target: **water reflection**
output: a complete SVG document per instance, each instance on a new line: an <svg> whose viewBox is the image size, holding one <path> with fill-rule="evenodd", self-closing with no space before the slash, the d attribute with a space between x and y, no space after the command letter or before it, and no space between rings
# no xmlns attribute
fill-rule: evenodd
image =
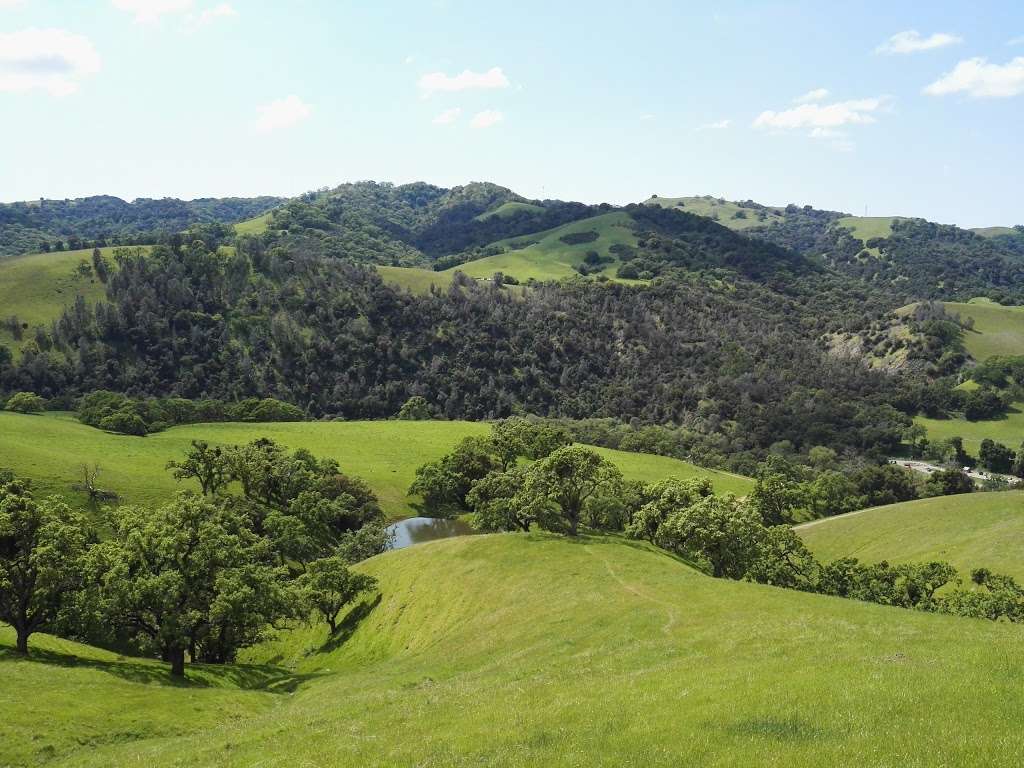
<svg viewBox="0 0 1024 768"><path fill-rule="evenodd" d="M424 542L474 533L474 529L464 520L422 517L413 517L398 522L388 527L394 533L394 537L391 549L400 549Z"/></svg>

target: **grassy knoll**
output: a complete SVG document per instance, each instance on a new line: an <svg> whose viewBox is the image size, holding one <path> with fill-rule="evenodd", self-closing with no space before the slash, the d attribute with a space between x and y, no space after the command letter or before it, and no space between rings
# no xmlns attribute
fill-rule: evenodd
<svg viewBox="0 0 1024 768"><path fill-rule="evenodd" d="M734 230L740 231L754 227L771 224L784 218L783 209L769 208L767 215L763 220L759 218L757 210L741 208L736 202L724 201L708 196L697 197L653 197L645 201L645 204L658 205L665 208L674 208L700 216L714 219L720 224Z"/></svg>
<svg viewBox="0 0 1024 768"><path fill-rule="evenodd" d="M235 223L234 226L235 230L238 235L258 235L267 231L271 218L271 211L250 219Z"/></svg>
<svg viewBox="0 0 1024 768"><path fill-rule="evenodd" d="M484 221L492 217L505 218L519 212L525 212L538 213L544 210L541 206L530 203L515 201L510 201L502 204L493 210L487 211L475 217L476 221Z"/></svg>
<svg viewBox="0 0 1024 768"><path fill-rule="evenodd" d="M379 265L375 268L385 283L411 292L415 294L429 294L431 286L435 286L445 291L451 284L454 272L439 272L428 269Z"/></svg>
<svg viewBox="0 0 1024 768"><path fill-rule="evenodd" d="M971 228L971 231L983 237L989 238L999 236L1016 234L1017 230L1011 227L1001 226L992 226L988 227Z"/></svg>
<svg viewBox="0 0 1024 768"><path fill-rule="evenodd" d="M92 303L105 297L105 287L91 272L92 249L81 250L33 254L0 260L0 316L7 318L14 315L29 326L26 337L31 339L31 329L41 325L45 326L58 317L64 307L72 304L79 294ZM0 330L0 343L14 348L19 345L5 327ZM90 265L90 275L79 275L77 268L83 259ZM102 248L102 253L109 259L116 248Z"/></svg>
<svg viewBox="0 0 1024 768"><path fill-rule="evenodd" d="M361 567L378 577L382 595L327 644L323 629L290 631L246 653L245 660L293 669L300 683L293 696L274 696L259 690L175 689L121 679L113 670L73 669L3 659L4 695L14 702L41 700L55 709L32 706L18 730L0 722L0 762L37 764L51 754L50 766L288 766L569 766L1017 766L1024 746L1020 627L909 611L743 583L713 580L648 547L612 538L570 540L544 535L507 534L444 540L378 556ZM69 696L69 675L79 675L84 696ZM111 718L86 719L89 708L110 708ZM161 732L160 725L178 721L177 734ZM60 741L56 752L42 752L47 742Z"/></svg>
<svg viewBox="0 0 1024 768"><path fill-rule="evenodd" d="M269 436L292 449L305 448L317 455L335 458L345 471L364 478L374 489L389 517L399 518L412 513L406 493L418 466L443 455L465 436L487 434L489 424L458 421L395 421L246 424L222 423L180 426L142 438L111 434L81 424L70 414L22 415L0 411L0 464L35 480L43 493L69 494L69 486L78 479L82 463L97 463L102 467L101 486L117 492L127 503L158 504L182 487L163 468L169 459L181 457L195 438L218 444L238 444ZM753 485L748 478L708 470L670 458L599 449L620 466L627 477L643 480L710 475L718 490L745 494Z"/></svg>
<svg viewBox="0 0 1024 768"><path fill-rule="evenodd" d="M573 268L582 262L586 252L593 250L604 256L615 257L608 249L614 244L635 245L637 240L632 227L632 220L626 212L614 211L571 223L533 235L499 241L495 244L510 249L503 253L469 262L445 271L451 273L458 270L473 278L488 278L499 271L524 281L532 278L540 281L555 280L579 275ZM592 242L567 244L560 238L569 235L596 231L598 238ZM616 258L602 273L613 278L619 262Z"/></svg>
<svg viewBox="0 0 1024 768"><path fill-rule="evenodd" d="M947 310L958 315L963 319L974 318L974 330L964 331L963 340L967 351L977 360L982 361L994 355L1024 355L1024 307L1016 306L1004 306L986 299L974 299L967 303L949 302L944 303Z"/></svg>
<svg viewBox="0 0 1024 768"><path fill-rule="evenodd" d="M982 421L969 421L961 418L935 419L922 416L915 417L914 422L926 428L928 440L943 440L952 437L962 437L965 449L976 457L982 440L988 438L1004 444L1016 450L1024 441L1024 403L1017 403L1012 411L1002 418Z"/></svg>
<svg viewBox="0 0 1024 768"><path fill-rule="evenodd" d="M827 561L846 556L856 557L865 562L920 562L930 560L947 560L966 576L972 568L983 567L1024 580L1024 492L1012 491L925 499L869 509L805 524L796 529L817 556Z"/></svg>
<svg viewBox="0 0 1024 768"><path fill-rule="evenodd" d="M864 217L852 216L839 219L834 223L838 226L848 229L855 238L859 239L864 243L873 238L886 238L892 235L892 224L899 219L896 217ZM865 249L876 258L880 256L880 251L876 248Z"/></svg>

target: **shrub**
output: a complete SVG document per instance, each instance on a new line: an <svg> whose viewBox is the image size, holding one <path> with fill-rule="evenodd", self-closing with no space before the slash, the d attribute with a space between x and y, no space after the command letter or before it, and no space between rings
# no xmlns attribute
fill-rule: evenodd
<svg viewBox="0 0 1024 768"><path fill-rule="evenodd" d="M40 412L44 409L46 402L44 398L31 392L18 392L9 399L6 404L6 410L19 413L36 413Z"/></svg>

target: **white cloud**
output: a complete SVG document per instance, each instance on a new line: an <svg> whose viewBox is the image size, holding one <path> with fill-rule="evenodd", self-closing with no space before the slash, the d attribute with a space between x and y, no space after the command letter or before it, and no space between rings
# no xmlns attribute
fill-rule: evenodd
<svg viewBox="0 0 1024 768"><path fill-rule="evenodd" d="M442 72L437 72L425 74L419 79L418 85L424 97L429 96L436 92L455 92L473 89L489 89L506 88L511 84L500 67L494 67L487 71L482 73L466 70L456 76L449 76Z"/></svg>
<svg viewBox="0 0 1024 768"><path fill-rule="evenodd" d="M11 9L19 6L24 4L25 0L0 0L0 10Z"/></svg>
<svg viewBox="0 0 1024 768"><path fill-rule="evenodd" d="M924 93L931 95L946 95L964 92L975 98L1004 98L1024 94L1024 57L1016 57L1004 65L989 64L985 58L978 57L958 62L956 67L925 88Z"/></svg>
<svg viewBox="0 0 1024 768"><path fill-rule="evenodd" d="M290 95L285 98L273 101L258 108L258 116L252 126L255 132L261 134L267 134L296 125L308 119L312 113L312 107L296 95Z"/></svg>
<svg viewBox="0 0 1024 768"><path fill-rule="evenodd" d="M717 121L708 123L698 126L696 130L700 131L711 130L723 130L729 128L732 123L732 119L724 119Z"/></svg>
<svg viewBox="0 0 1024 768"><path fill-rule="evenodd" d="M186 19L188 23L194 26L206 26L218 20L230 19L237 18L239 14L235 8L226 2L203 10L198 15L190 14Z"/></svg>
<svg viewBox="0 0 1024 768"><path fill-rule="evenodd" d="M136 23L145 24L156 22L164 15L184 13L191 10L193 6L193 0L112 0L112 5L118 9L133 14Z"/></svg>
<svg viewBox="0 0 1024 768"><path fill-rule="evenodd" d="M475 128L487 128L497 124L503 121L504 117L500 111L492 110L487 110L477 113L472 119L470 125Z"/></svg>
<svg viewBox="0 0 1024 768"><path fill-rule="evenodd" d="M34 90L44 90L55 96L66 96L76 91L80 80L98 72L102 66L99 55L88 38L59 29L28 29L12 33L0 34L0 92L26 92Z"/></svg>
<svg viewBox="0 0 1024 768"><path fill-rule="evenodd" d="M884 108L888 103L887 97L875 97L827 104L817 103L806 103L793 108L781 111L764 111L754 120L753 127L783 130L791 130L825 128L836 128L847 125L868 124L876 122L874 113Z"/></svg>
<svg viewBox="0 0 1024 768"><path fill-rule="evenodd" d="M794 103L801 104L821 101L829 96L829 90L824 88L818 88L809 91L802 95L793 99Z"/></svg>
<svg viewBox="0 0 1024 768"><path fill-rule="evenodd" d="M432 120L433 124L442 125L446 125L451 124L457 121L461 115L462 109L457 107L443 111Z"/></svg>
<svg viewBox="0 0 1024 768"><path fill-rule="evenodd" d="M894 35L875 49L876 53L892 55L899 54L908 54L932 50L964 42L961 37L948 33L935 33L925 38L917 30L907 30Z"/></svg>

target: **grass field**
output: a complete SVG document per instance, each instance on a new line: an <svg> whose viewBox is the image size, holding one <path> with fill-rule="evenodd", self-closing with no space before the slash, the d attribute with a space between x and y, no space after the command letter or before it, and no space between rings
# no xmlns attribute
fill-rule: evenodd
<svg viewBox="0 0 1024 768"><path fill-rule="evenodd" d="M476 221L484 221L493 217L504 218L522 211L537 213L544 210L541 206L530 203L515 201L510 201L502 204L493 210L487 211L475 217Z"/></svg>
<svg viewBox="0 0 1024 768"><path fill-rule="evenodd" d="M376 269L385 283L411 292L415 294L429 294L432 285L445 291L450 285L454 276L453 272L439 272L428 269L377 265Z"/></svg>
<svg viewBox="0 0 1024 768"><path fill-rule="evenodd" d="M25 333L26 338L32 338L32 327L45 326L58 317L64 307L73 304L76 296L81 295L92 303L105 297L105 287L91 272L92 249L33 254L0 260L0 317L5 319L14 315L30 327ZM0 332L0 343L14 348L20 345L4 327ZM75 271L83 259L90 265L90 275L84 278ZM102 252L109 260L115 248L102 248Z"/></svg>
<svg viewBox="0 0 1024 768"><path fill-rule="evenodd" d="M863 217L851 216L836 220L835 225L850 230L853 236L865 243L872 238L886 238L892 235L892 224L899 219L896 217ZM876 258L880 257L880 251L876 248L865 248L868 252Z"/></svg>
<svg viewBox="0 0 1024 768"><path fill-rule="evenodd" d="M963 340L968 353L978 361L982 361L994 355L1024 355L1024 307L1001 305L986 299L974 299L967 303L945 302L947 310L960 316L962 320L969 317L974 319L974 330L964 330Z"/></svg>
<svg viewBox="0 0 1024 768"><path fill-rule="evenodd" d="M1001 226L991 226L989 227L972 228L971 231L983 237L990 238L1005 235L1011 235L1016 233L1015 229L1011 227Z"/></svg>
<svg viewBox="0 0 1024 768"><path fill-rule="evenodd" d="M765 219L758 219L758 211L751 209L745 209L731 201L720 202L717 198L704 196L702 197L677 197L673 198L653 197L646 200L645 204L658 205L665 208L674 208L697 215L714 219L720 224L734 230L740 231L754 227L766 225L784 219L782 209L770 208ZM741 218L736 215L742 211Z"/></svg>
<svg viewBox="0 0 1024 768"><path fill-rule="evenodd" d="M379 579L381 595L330 644L321 628L285 632L243 656L264 666L190 670L197 682L177 688L152 675L154 665L52 640L36 640L49 654L28 662L0 652L1 673L0 764L117 768L121 766L222 766L226 768L317 766L682 766L1017 766L1024 747L1021 644L1024 634L1019 626L921 613L707 577L648 547L612 538L563 539L544 535L509 534L444 540L386 554L360 566ZM11 636L0 631L0 643L10 647Z"/></svg>
<svg viewBox="0 0 1024 768"><path fill-rule="evenodd" d="M267 231L271 219L272 213L268 212L254 218L235 223L234 227L237 235L258 235Z"/></svg>
<svg viewBox="0 0 1024 768"><path fill-rule="evenodd" d="M856 557L863 562L919 562L938 560L950 562L967 578L972 568L983 567L1024 580L1024 492L1015 491L930 498L870 509L804 524L796 529L805 542L819 558L829 561L846 556Z"/></svg>
<svg viewBox="0 0 1024 768"><path fill-rule="evenodd" d="M1024 403L1016 403L1012 412L1000 419L981 421L970 421L958 418L944 419L936 419L920 416L914 418L915 423L926 428L928 440L944 440L953 437L961 437L968 452L977 456L981 441L986 438L994 440L1016 450L1024 443Z"/></svg>
<svg viewBox="0 0 1024 768"><path fill-rule="evenodd" d="M267 436L292 449L306 448L316 455L335 458L346 472L363 478L374 488L388 516L396 519L413 513L406 492L419 465L442 456L465 436L486 434L490 427L486 423L430 421L310 422L261 424L216 423L180 426L142 438L110 434L81 424L70 414L22 415L0 411L0 464L35 480L42 493L73 494L68 487L78 479L81 465L97 463L102 467L101 486L117 492L125 502L150 505L164 501L182 487L164 469L167 460L181 457L195 438L218 444L239 444ZM745 494L753 485L748 478L708 470L665 457L597 449L618 464L628 478L649 481L669 477L710 476L718 490Z"/></svg>
<svg viewBox="0 0 1024 768"><path fill-rule="evenodd" d="M593 250L604 256L615 257L608 249L615 244L635 245L637 240L632 227L632 220L626 212L614 211L574 222L533 235L499 241L495 244L509 248L507 252L466 263L445 271L452 274L457 270L475 278L488 278L499 271L523 281L533 278L539 281L556 280L579 275L573 268L582 262L586 252ZM559 239L565 235L595 231L599 235L596 241L571 245ZM619 263L617 259L602 271L613 279ZM530 242L528 246L516 248L519 243Z"/></svg>

